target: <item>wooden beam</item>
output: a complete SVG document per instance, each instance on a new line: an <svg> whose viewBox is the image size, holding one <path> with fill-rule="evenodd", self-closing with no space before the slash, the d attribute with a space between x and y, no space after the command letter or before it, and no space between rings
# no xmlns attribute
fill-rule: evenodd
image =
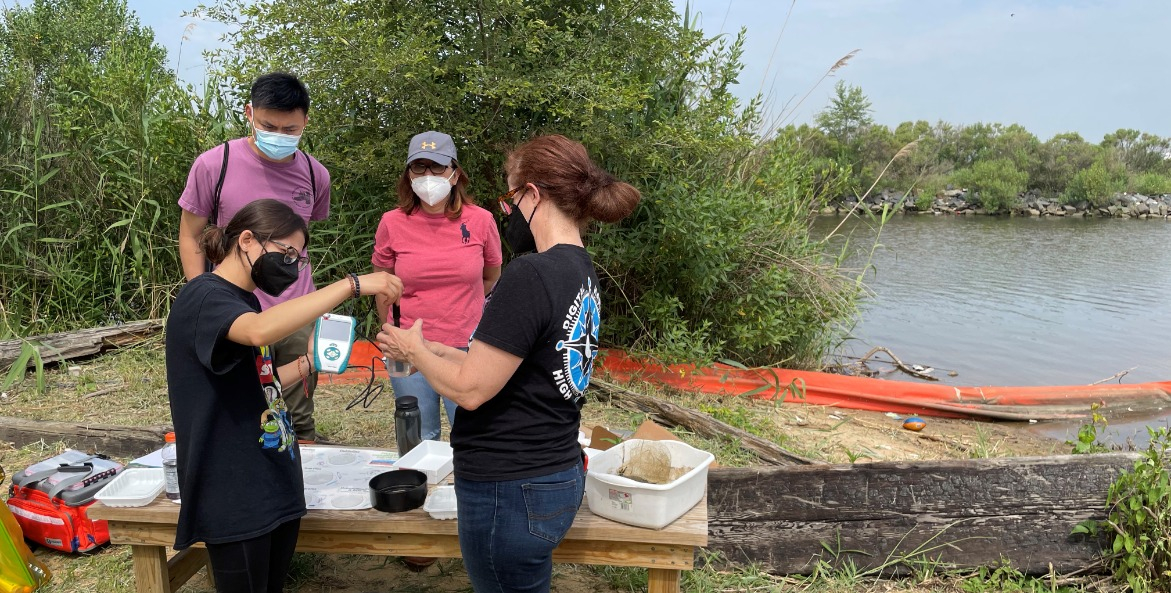
<svg viewBox="0 0 1171 593"><path fill-rule="evenodd" d="M11 442L18 447L42 440L49 443L63 442L68 446L76 449L123 457L137 457L161 448L165 434L172 429L164 425L148 426L130 426L73 422L41 421L10 417L0 417L0 441Z"/></svg>
<svg viewBox="0 0 1171 593"><path fill-rule="evenodd" d="M163 330L163 319L153 319L127 323L119 325L85 329L77 331L34 336L18 339L0 341L0 370L8 368L19 358L24 342L36 343L43 363L58 362L100 353L107 350L136 344ZM30 360L27 366L32 368L36 363Z"/></svg>
<svg viewBox="0 0 1171 593"><path fill-rule="evenodd" d="M1137 453L1092 455L856 464L766 468L714 468L709 471L709 546L736 562L758 562L776 574L809 574L820 560L836 566L849 561L862 570L884 567L892 572L906 567L897 561L904 556L924 558L950 566L967 568L991 565L1005 558L1017 569L1028 573L1067 572L1088 566L1100 553L1100 541L1070 534L1074 526L1085 519L1103 519L1107 489L1120 473L1133 467Z"/></svg>
<svg viewBox="0 0 1171 593"><path fill-rule="evenodd" d="M168 561L169 592L177 592L185 584L201 569L207 566L209 577L211 573L208 554L206 548L197 548L191 547L178 552Z"/></svg>
<svg viewBox="0 0 1171 593"><path fill-rule="evenodd" d="M138 593L171 593L169 571L164 547L133 545L132 550L133 564L136 589Z"/></svg>

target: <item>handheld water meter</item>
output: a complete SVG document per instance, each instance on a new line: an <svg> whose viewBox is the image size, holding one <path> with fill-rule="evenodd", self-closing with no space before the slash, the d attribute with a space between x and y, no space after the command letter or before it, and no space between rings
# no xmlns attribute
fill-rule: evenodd
<svg viewBox="0 0 1171 593"><path fill-rule="evenodd" d="M318 318L315 324L314 365L320 371L330 373L341 373L346 369L350 356L355 335L355 321L353 317L327 313Z"/></svg>

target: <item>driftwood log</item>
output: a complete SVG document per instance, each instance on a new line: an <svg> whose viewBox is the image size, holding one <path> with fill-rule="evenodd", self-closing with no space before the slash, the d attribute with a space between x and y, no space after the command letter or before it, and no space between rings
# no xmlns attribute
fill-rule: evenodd
<svg viewBox="0 0 1171 593"><path fill-rule="evenodd" d="M0 417L0 441L10 442L19 447L42 440L48 443L64 442L70 448L121 457L139 457L161 447L165 434L172 429L167 426L131 426L70 422L40 421L9 417Z"/></svg>
<svg viewBox="0 0 1171 593"><path fill-rule="evenodd" d="M629 410L652 414L671 425L684 427L696 433L709 438L734 438L740 440L743 448L754 454L764 462L774 465L804 465L818 462L796 454L781 447L776 444L721 421L705 413L674 404L668 401L639 393L596 378L590 382L605 389L611 402Z"/></svg>
<svg viewBox="0 0 1171 593"><path fill-rule="evenodd" d="M133 322L112 326L85 329L77 331L43 335L11 340L0 341L0 370L9 368L19 357L24 343L29 342L36 344L41 360L46 363L63 361L97 354L110 349L132 345L140 342L162 330L164 324L160 318ZM26 366L31 367L35 364L31 359Z"/></svg>
<svg viewBox="0 0 1171 593"><path fill-rule="evenodd" d="M770 468L714 468L709 471L709 548L721 551L731 562L760 562L768 571L780 574L809 574L820 560L836 567L848 561L861 570L896 572L907 567L902 558L926 559L959 568L988 567L1005 559L1025 573L1070 572L1091 565L1100 553L1100 541L1070 534L1077 522L1104 518L1106 492L1121 471L1132 468L1137 453L1093 455L881 463Z"/></svg>

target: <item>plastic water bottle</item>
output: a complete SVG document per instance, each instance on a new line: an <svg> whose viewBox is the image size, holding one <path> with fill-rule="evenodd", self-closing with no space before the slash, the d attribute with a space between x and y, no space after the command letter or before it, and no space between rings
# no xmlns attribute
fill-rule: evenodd
<svg viewBox="0 0 1171 593"><path fill-rule="evenodd" d="M161 453L163 464L165 487L166 497L174 502L180 500L179 479L178 481L177 464L176 437L174 432L168 432L165 436L165 444Z"/></svg>
<svg viewBox="0 0 1171 593"><path fill-rule="evenodd" d="M400 459L421 442L421 417L417 399L413 396L403 396L396 399L395 410L396 439L398 454Z"/></svg>

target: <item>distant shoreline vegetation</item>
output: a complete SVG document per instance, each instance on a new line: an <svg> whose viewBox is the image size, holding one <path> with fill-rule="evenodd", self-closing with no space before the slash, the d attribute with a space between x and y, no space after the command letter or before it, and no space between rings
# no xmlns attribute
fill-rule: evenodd
<svg viewBox="0 0 1171 593"><path fill-rule="evenodd" d="M816 212L823 216L842 216L868 212L877 215L887 212L912 215L981 215L1085 218L1100 217L1104 218L1171 219L1171 193L1149 196L1141 194L1119 193L1095 206L1086 201L1066 203L1058 199L1046 198L1035 192L1027 192L1018 196L1015 204L1006 210L994 211L981 207L981 195L969 190L948 188L925 202L912 195L886 190L860 199L856 196L845 196L831 201Z"/></svg>
<svg viewBox="0 0 1171 593"><path fill-rule="evenodd" d="M957 126L946 122L907 121L892 128L873 122L871 105L860 88L839 81L829 106L816 117L815 125L790 126L779 132L819 162L823 183L847 189L817 208L824 213L853 205L861 195L870 207L879 202L893 205L905 196L900 209L908 212L973 213L1060 216L1166 217L1171 191L1171 139L1132 129L1118 129L1094 144L1071 132L1058 134L1043 142L1019 124L981 123Z"/></svg>

